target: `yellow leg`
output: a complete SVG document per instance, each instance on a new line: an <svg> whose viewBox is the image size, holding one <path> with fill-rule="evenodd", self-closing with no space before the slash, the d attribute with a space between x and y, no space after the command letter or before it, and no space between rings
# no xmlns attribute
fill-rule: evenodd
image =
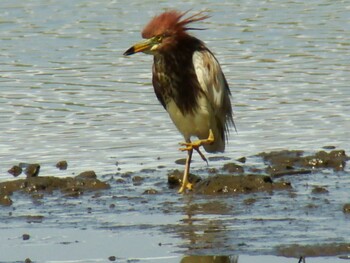
<svg viewBox="0 0 350 263"><path fill-rule="evenodd" d="M188 180L189 176L190 166L193 150L188 150L188 156L187 156L185 168L182 183L182 185L178 192L179 193L184 193L186 189L192 190L192 185Z"/></svg>
<svg viewBox="0 0 350 263"><path fill-rule="evenodd" d="M192 185L188 180L189 175L190 171L190 165L192 157L193 149L195 149L199 154L203 160L207 162L207 160L204 155L199 149L199 147L205 144L210 144L214 142L214 136L212 131L210 128L208 138L203 140L198 140L194 142L187 142L181 143L179 144L186 147L184 147L179 149L179 150L188 152L188 156L187 156L185 168L182 183L182 185L178 192L178 193L182 193L187 189L192 190L193 186Z"/></svg>

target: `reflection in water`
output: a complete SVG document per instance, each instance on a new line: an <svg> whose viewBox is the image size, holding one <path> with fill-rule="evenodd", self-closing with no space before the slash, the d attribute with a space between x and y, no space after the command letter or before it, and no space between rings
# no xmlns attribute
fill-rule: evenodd
<svg viewBox="0 0 350 263"><path fill-rule="evenodd" d="M183 240L183 246L190 251L201 250L210 250L215 249L216 253L220 253L226 251L231 251L235 249L235 245L230 243L228 233L230 233L223 219L230 211L232 212L232 207L223 201L213 200L194 199L194 196L188 196L186 204L182 209L185 216L181 221L181 223L176 226L176 231ZM197 261L200 262L208 262L206 261ZM219 261L223 263L227 261Z"/></svg>
<svg viewBox="0 0 350 263"><path fill-rule="evenodd" d="M238 256L206 256L194 255L190 255L188 256L184 256L181 260L180 262L183 263L238 263Z"/></svg>

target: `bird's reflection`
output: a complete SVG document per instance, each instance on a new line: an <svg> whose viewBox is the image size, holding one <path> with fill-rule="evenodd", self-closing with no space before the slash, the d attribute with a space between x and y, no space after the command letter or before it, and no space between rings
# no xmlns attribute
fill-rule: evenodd
<svg viewBox="0 0 350 263"><path fill-rule="evenodd" d="M232 251L236 248L227 234L231 231L227 229L226 220L223 220L225 215L229 214L229 210L232 210L232 207L228 205L223 201L217 200L208 200L195 198L189 195L182 201L185 201L182 209L184 217L178 225L176 225L176 232L183 240L181 247L185 248L192 254L197 252L215 254L227 254L227 251ZM212 261L215 262L220 262L218 261ZM225 261L219 261L222 262L227 262Z"/></svg>

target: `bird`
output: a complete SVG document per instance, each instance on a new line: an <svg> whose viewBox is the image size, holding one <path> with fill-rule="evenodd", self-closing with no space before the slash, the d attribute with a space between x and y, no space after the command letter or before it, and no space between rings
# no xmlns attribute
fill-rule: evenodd
<svg viewBox="0 0 350 263"><path fill-rule="evenodd" d="M228 83L218 61L214 55L208 48L205 43L188 32L192 30L204 30L200 28L191 27L192 23L207 19L211 17L203 12L198 12L192 15L188 15L188 11L183 12L175 10L168 10L152 18L144 28L141 33L143 40L135 44L125 51L124 56L128 56L140 52L153 55L152 82L155 94L160 103L168 113L172 121L184 138L184 142L180 143L182 151L187 151L187 155L184 172L179 193L184 193L188 190L193 190L193 186L189 181L190 167L193 150L197 151L203 160L207 162L205 155L200 151L201 146L209 153L224 152L229 130L232 126L237 131L233 116L233 112L231 104L231 94ZM197 139L192 140L193 136Z"/></svg>

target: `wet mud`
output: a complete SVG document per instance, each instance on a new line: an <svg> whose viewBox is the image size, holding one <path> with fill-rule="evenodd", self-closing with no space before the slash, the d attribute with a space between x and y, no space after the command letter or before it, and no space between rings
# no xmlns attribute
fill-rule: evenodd
<svg viewBox="0 0 350 263"><path fill-rule="evenodd" d="M294 244L289 246L280 246L276 248L276 254L280 256L289 257L313 257L328 256L332 256L345 255L350 253L350 245L346 243L342 244L336 243L332 243L328 244L305 245Z"/></svg>
<svg viewBox="0 0 350 263"><path fill-rule="evenodd" d="M57 195L62 202L65 213L71 213L71 217L85 218L86 213L93 216L83 219L97 227L102 227L93 219L96 212L96 218L109 218L110 224L107 219L104 227L112 231L121 228L120 224L129 229L123 218L128 222L130 213L139 214L141 222L135 221L131 227L144 231L157 229L164 235L174 235L185 241L178 249L186 248L194 254L199 253L223 255L228 251L253 253L250 249L257 240L266 240L272 244L270 248L264 248L268 253L280 256L297 258L302 257L335 256L349 253L350 244L346 242L326 242L323 236L321 241L306 237L310 243L284 242L286 236L293 235L301 233L289 229L303 228L307 229L311 227L308 220L299 219L299 216L312 215L326 217L330 214L338 213L346 219L350 212L350 206L348 198L330 197L336 191L347 188L339 183L331 184L327 176L333 175L341 179L350 175L346 166L349 158L344 151L331 148L312 153L298 150L294 151L286 150L262 153L233 160L226 157L208 158L210 162L221 161L225 164L218 168L205 167L201 170L191 170L190 181L193 185L193 190L183 195L176 194L183 176L183 170L151 169L144 169L137 172L122 172L118 170L115 174L98 175L93 171L85 171L76 176L62 177L46 176L40 172L40 164L19 164L12 167L9 172L17 171L14 179L0 183L0 205L14 208L18 207L17 202L25 198L33 201L37 205L46 201L45 196ZM43 222L51 222L51 214L41 213L19 215L20 219L25 218L26 224L39 224ZM151 217L154 212L158 219L182 215L180 222L159 224ZM26 242L31 242L35 236L30 232L22 232L21 239ZM60 170L69 170L67 161L59 161L56 166ZM215 257L215 262L225 262L233 258L229 256ZM269 241L269 237L275 235L275 223L282 234ZM13 220L15 212L10 211L6 220ZM184 256L181 262L188 262L194 256ZM79 208L70 200L79 200ZM107 260L112 261L117 259L112 256ZM348 241L346 237L339 241ZM255 233L261 236L254 238ZM315 227L316 231L323 228ZM259 246L264 247L264 241ZM77 222L73 220L74 227Z"/></svg>
<svg viewBox="0 0 350 263"><path fill-rule="evenodd" d="M28 194L33 198L39 198L45 194L52 194L53 191L60 191L64 196L69 197L77 197L81 195L87 191L94 191L107 189L111 188L109 184L100 180L96 178L96 174L92 171L88 171L82 173L77 176L73 177L63 177L65 178L50 176L42 176L28 177L24 179L19 179L11 181L4 182L0 182L0 204L6 206L14 204L10 196L15 192L20 192Z"/></svg>
<svg viewBox="0 0 350 263"><path fill-rule="evenodd" d="M344 150L336 150L331 147L325 147L325 149L312 154L299 150L287 150L268 152L262 152L252 157L257 158L261 158L266 168L243 167L248 157L242 157L234 162L228 162L220 169L208 169L207 174L211 176L202 177L191 173L188 180L193 184L193 194L213 195L224 194L246 194L258 192L269 192L283 190L289 190L293 188L290 182L284 179L278 180L281 177L287 177L293 175L298 175L309 174L321 169L331 169L335 171L344 171L346 163L350 158L346 154ZM20 175L23 169L27 179L20 179L0 183L0 205L11 205L13 202L11 198L12 193L18 191L33 195L39 192L43 194L58 190L62 192L64 196L78 196L87 191L92 191L108 189L111 185L98 179L94 171L86 171L74 177L65 177L39 176L40 168L40 164L33 164L21 163L10 168L8 172L16 177ZM127 173L116 173L121 177L116 180L122 184L127 181L124 179L130 178L134 187L142 185L144 180L144 176ZM168 182L169 188L174 189L179 187L182 181L183 171L175 170L168 173ZM314 186L312 194L325 194L329 191L324 187L318 186ZM57 162L56 167L61 170L66 170L68 165L66 160ZM142 192L145 194L159 194L157 190L151 188ZM140 174L151 174L156 171L152 169L140 170ZM216 159L225 160L230 159L225 157L210 157L209 161L215 161ZM344 213L348 213L349 210L348 205L344 205ZM333 149L327 152L326 149Z"/></svg>

